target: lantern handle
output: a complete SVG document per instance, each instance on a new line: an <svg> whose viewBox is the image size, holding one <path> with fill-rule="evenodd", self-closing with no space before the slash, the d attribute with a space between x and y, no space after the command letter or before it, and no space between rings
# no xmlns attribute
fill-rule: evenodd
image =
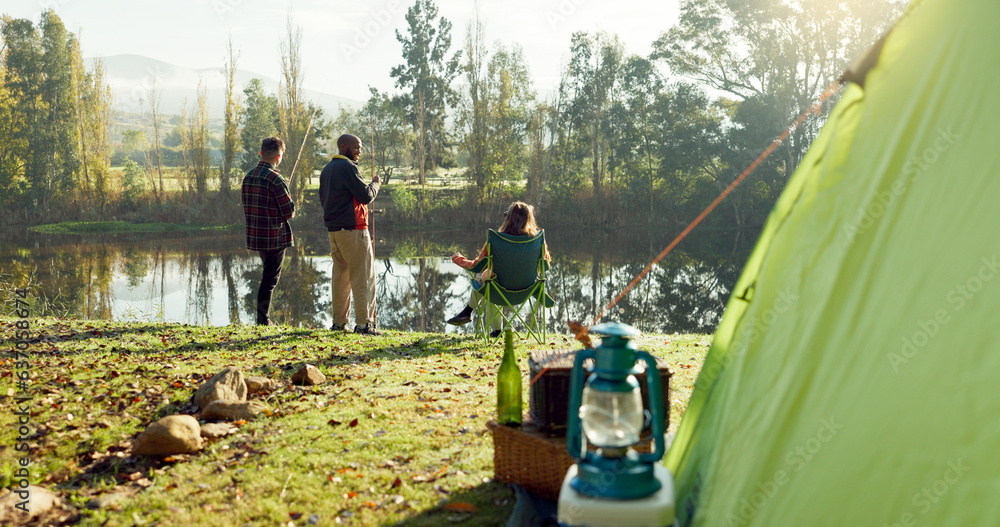
<svg viewBox="0 0 1000 527"><path fill-rule="evenodd" d="M582 434L580 418L580 407L582 399L582 390L584 386L584 378L585 370L583 364L585 360L595 357L595 351L591 349L583 349L578 352L575 358L570 380L570 397L567 409L567 427L566 444L569 455L578 461L584 458L586 451L586 446Z"/></svg>
<svg viewBox="0 0 1000 527"><path fill-rule="evenodd" d="M646 363L646 378L648 389L649 409L652 416L651 430L655 447L652 452L640 455L639 459L644 462L654 463L660 460L665 455L663 405L659 371L655 358L646 351L636 351L636 358Z"/></svg>

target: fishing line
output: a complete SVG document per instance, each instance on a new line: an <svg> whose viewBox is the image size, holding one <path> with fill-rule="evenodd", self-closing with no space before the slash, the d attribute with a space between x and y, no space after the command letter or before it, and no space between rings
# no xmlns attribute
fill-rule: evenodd
<svg viewBox="0 0 1000 527"><path fill-rule="evenodd" d="M825 100L839 92L842 86L836 79L816 100L812 105L799 115L797 119L788 127L732 182L658 255L591 321L591 326L595 324L611 309L640 281L647 275L654 265L659 262L671 251L709 214L738 186L799 126L808 118L810 114L818 115ZM570 325L574 332L576 339L582 342L587 348L591 347L587 333L590 326L574 328L573 324L580 324L571 322ZM529 386L535 383L549 368L545 366L529 381ZM545 364L548 364L573 352L567 352L554 357Z"/></svg>
<svg viewBox="0 0 1000 527"><path fill-rule="evenodd" d="M812 114L819 115L823 103L826 99L840 91L841 87L840 83L835 80L830 85L817 99L812 105L808 108L787 128L725 189L654 259L592 320L591 325L595 324L612 308L660 261L672 250L726 197L752 173L786 138Z"/></svg>

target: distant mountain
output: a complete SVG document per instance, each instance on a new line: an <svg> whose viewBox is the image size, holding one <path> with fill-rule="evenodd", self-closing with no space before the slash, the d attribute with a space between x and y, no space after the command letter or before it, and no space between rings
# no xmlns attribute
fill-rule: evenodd
<svg viewBox="0 0 1000 527"><path fill-rule="evenodd" d="M225 80L221 66L217 68L193 69L175 65L140 55L122 54L102 58L105 67L108 82L114 92L115 100L114 109L127 113L143 113L145 101L154 82L160 97L160 111L165 115L179 115L186 97L189 110L196 104L198 81L202 78L207 88L209 114L212 119L222 118L224 113L225 95ZM319 104L327 117L335 117L339 112L339 106L360 107L364 102L307 89L303 91L306 100ZM238 93L242 96L242 90L251 79L260 78L269 92L278 94L278 80L237 68L235 78ZM91 65L95 59L89 58L87 63Z"/></svg>

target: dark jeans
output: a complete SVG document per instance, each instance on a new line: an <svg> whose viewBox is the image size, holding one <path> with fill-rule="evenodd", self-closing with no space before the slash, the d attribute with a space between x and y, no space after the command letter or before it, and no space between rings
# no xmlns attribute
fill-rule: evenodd
<svg viewBox="0 0 1000 527"><path fill-rule="evenodd" d="M268 315L273 291L279 279L284 255L284 249L272 251L258 251L261 257L263 264L263 274L257 294L257 308L256 324L268 324L270 320Z"/></svg>

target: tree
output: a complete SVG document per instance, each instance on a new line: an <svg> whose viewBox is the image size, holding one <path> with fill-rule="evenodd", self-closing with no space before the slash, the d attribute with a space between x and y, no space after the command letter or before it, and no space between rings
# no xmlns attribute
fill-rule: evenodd
<svg viewBox="0 0 1000 527"><path fill-rule="evenodd" d="M278 101L276 97L265 92L262 81L254 77L246 86L243 91L245 103L241 110L240 121L240 135L242 143L242 158L241 167L244 172L251 170L258 162L260 145L263 138L273 136L278 133Z"/></svg>
<svg viewBox="0 0 1000 527"><path fill-rule="evenodd" d="M526 62L520 47L516 45L509 49L498 44L493 53L487 66L488 90L488 128L491 145L488 160L489 169L499 181L523 179L526 158L524 146L530 118L530 107L535 97L529 73L525 66Z"/></svg>
<svg viewBox="0 0 1000 527"><path fill-rule="evenodd" d="M416 0L415 4L407 10L408 38L396 30L396 38L402 45L404 63L391 69L391 76L396 79L396 87L409 91L404 99L412 127L416 135L414 151L420 185L426 184L426 173L428 162L440 157L448 145L445 130L445 107L456 104L457 94L449 87L458 72L461 51L457 51L450 58L446 57L451 47L451 22L443 17L438 18L438 9L432 0ZM437 18L437 27L433 26Z"/></svg>
<svg viewBox="0 0 1000 527"><path fill-rule="evenodd" d="M230 186L230 178L238 148L239 137L238 122L238 115L240 111L240 102L235 92L235 75L238 58L238 53L234 53L231 36L228 42L228 52L223 70L226 80L226 86L225 91L226 103L224 115L223 160L220 183L220 190L224 193L228 193Z"/></svg>
<svg viewBox="0 0 1000 527"><path fill-rule="evenodd" d="M656 145L655 105L657 97L664 89L662 78L649 60L638 56L630 56L623 61L620 92L622 96L609 110L608 121L615 137L610 147L610 170L612 174L617 172L620 176L615 187L620 198L628 207L648 204L648 213L653 216L656 185L660 173Z"/></svg>
<svg viewBox="0 0 1000 527"><path fill-rule="evenodd" d="M182 105L181 110L176 119L176 124L175 128L180 138L179 150L181 151L183 165L186 173L190 176L191 168L191 163L192 135L190 131L189 121L188 100L185 96Z"/></svg>
<svg viewBox="0 0 1000 527"><path fill-rule="evenodd" d="M131 159L134 154L139 153L147 153L149 146L144 130L122 130L121 151L127 159Z"/></svg>
<svg viewBox="0 0 1000 527"><path fill-rule="evenodd" d="M278 109L279 121L278 128L285 145L285 158L292 164L288 166L289 191L296 202L301 202L304 192L304 185L300 183L302 177L296 178L292 166L296 165L296 170L304 169L306 178L311 179L313 163L311 147L311 143L304 143L308 128L312 126L302 94L303 77L301 59L302 29L293 25L289 17L286 27L286 36L280 43L282 76L279 88Z"/></svg>
<svg viewBox="0 0 1000 527"><path fill-rule="evenodd" d="M189 142L189 156L195 180L195 189L198 195L206 195L210 161L208 143L208 128L207 89L203 81L199 80L197 92L197 100L196 109L192 109L192 113L189 118L191 123L188 128Z"/></svg>
<svg viewBox="0 0 1000 527"><path fill-rule="evenodd" d="M462 68L466 80L459 108L458 124L464 129L465 134L462 144L466 152L468 168L465 175L473 184L470 190L470 203L474 209L481 205L489 188L493 183L486 166L487 153L490 147L487 126L489 107L489 99L485 65L488 54L485 41L484 26L477 11L477 17L472 21L467 29L465 50L465 61Z"/></svg>
<svg viewBox="0 0 1000 527"><path fill-rule="evenodd" d="M566 110L575 130L581 135L580 139L589 145L589 157L591 165L591 180L595 196L600 197L608 161L609 149L607 113L617 99L618 82L624 49L618 37L610 37L603 33L593 35L583 32L573 34L571 45L571 56L566 79L570 86L573 95Z"/></svg>
<svg viewBox="0 0 1000 527"><path fill-rule="evenodd" d="M161 93L156 86L157 78L154 76L148 92L147 102L154 134L154 140L152 145L156 169L158 177L159 189L155 184L151 186L158 202L162 202L164 191L164 183L162 166L163 162L161 143L161 131L162 125L159 107L161 99Z"/></svg>
<svg viewBox="0 0 1000 527"><path fill-rule="evenodd" d="M523 178L526 159L524 145L530 118L530 105L534 98L531 82L520 48L516 46L509 50L498 43L491 55L486 49L483 25L478 18L470 26L467 35L463 69L466 81L460 106L458 121L466 133L462 143L467 154L467 177L474 183L469 196L472 208L480 208L484 203L501 200L500 186L503 181Z"/></svg>
<svg viewBox="0 0 1000 527"><path fill-rule="evenodd" d="M12 206L20 199L23 188L26 184L23 173L28 152L28 139L23 132L27 125L25 114L18 112L19 100L14 97L6 66L6 55L0 62L0 136L7 138L0 143L0 201L0 205ZM4 37L6 43L7 27L7 20L4 20Z"/></svg>
<svg viewBox="0 0 1000 527"><path fill-rule="evenodd" d="M108 191L108 179L110 172L110 146L108 135L111 122L112 92L106 78L102 59L95 60L92 71L86 71L78 45L73 48L73 72L80 145L84 178L84 193L91 193L98 203L103 205Z"/></svg>
<svg viewBox="0 0 1000 527"><path fill-rule="evenodd" d="M544 189L547 176L551 170L551 135L547 133L554 109L548 103L540 102L533 106L530 113L527 132L530 151L528 167L526 178L525 198L528 203L535 203L536 212L541 210Z"/></svg>
<svg viewBox="0 0 1000 527"><path fill-rule="evenodd" d="M369 125L374 127L374 138L368 142L375 141L369 145L374 151L374 162L384 184L388 184L391 179L392 173L395 167L401 164L408 150L408 136L405 127L405 111L400 97L391 97L386 93L380 93L375 88L370 87L371 96L360 112L361 118L369 120Z"/></svg>
<svg viewBox="0 0 1000 527"><path fill-rule="evenodd" d="M43 189L36 196L43 202L57 193L67 195L78 189L77 173L80 167L77 133L78 129L72 81L72 50L75 45L75 37L67 31L58 16L53 11L49 10L42 13L40 26L42 31L42 88L41 93L43 104L43 137L41 146L41 171L35 175L41 177Z"/></svg>
<svg viewBox="0 0 1000 527"><path fill-rule="evenodd" d="M58 148L53 113L51 107L54 98L58 104L59 96L67 84L56 71L61 63L66 66L66 74L69 75L68 55L63 59L60 49L66 45L65 32L54 13L47 11L43 15L43 22L47 29L43 45L43 37L30 20L4 17L2 30L4 46L5 86L12 102L10 107L15 120L21 120L12 137L15 143L24 147L17 156L21 161L22 179L25 190L34 206L43 206L55 192L53 177L56 152L63 149ZM65 117L65 112L59 112L58 117ZM46 53L52 53L46 61Z"/></svg>
<svg viewBox="0 0 1000 527"><path fill-rule="evenodd" d="M685 76L702 85L727 93L728 104L734 107L730 139L737 149L760 150L772 140L829 85L839 76L852 59L857 57L884 31L907 2L900 0L849 0L841 2L806 2L782 0L734 2L722 0L686 0L682 5L679 23L654 42L652 58L666 63L674 73ZM780 185L795 169L832 106L832 99L818 115L807 119L777 150L769 163L757 170L773 174ZM743 155L731 161L738 165L755 156L741 151Z"/></svg>
<svg viewBox="0 0 1000 527"><path fill-rule="evenodd" d="M388 93L379 92L375 87L369 87L371 96L360 110L352 110L348 108L341 108L340 115L331 123L334 129L357 135L373 150L375 165L383 184L388 184L396 167L402 164L409 150L408 145L409 136L406 129L405 110L399 97L390 97ZM331 144L329 148L336 153L336 144Z"/></svg>

